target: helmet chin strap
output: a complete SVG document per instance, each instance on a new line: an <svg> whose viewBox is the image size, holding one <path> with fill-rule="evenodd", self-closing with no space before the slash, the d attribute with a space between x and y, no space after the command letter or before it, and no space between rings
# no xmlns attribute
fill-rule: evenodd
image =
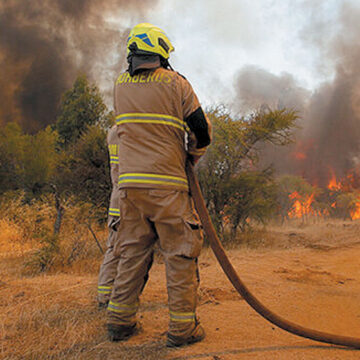
<svg viewBox="0 0 360 360"><path fill-rule="evenodd" d="M171 65L170 64L168 60L169 59L165 59L161 57L160 58L161 66L165 68L165 69L169 68L171 71L175 71Z"/></svg>
<svg viewBox="0 0 360 360"><path fill-rule="evenodd" d="M128 58L127 56L128 67L127 71L129 72L130 76L134 76L135 75L136 69L134 69L134 63L133 65L134 56L136 56L133 52L129 53Z"/></svg>

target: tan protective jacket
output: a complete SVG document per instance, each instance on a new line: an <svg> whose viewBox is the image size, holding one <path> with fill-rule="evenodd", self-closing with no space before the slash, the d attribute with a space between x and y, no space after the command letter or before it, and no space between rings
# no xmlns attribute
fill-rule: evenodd
<svg viewBox="0 0 360 360"><path fill-rule="evenodd" d="M205 148L210 142L211 125L201 109L198 99L188 81L176 72L160 68L154 70L144 71L132 77L126 72L121 74L115 84L114 99L119 149L119 188L133 187L138 188L163 188L187 191L188 185L185 170L185 163L188 151L193 155L200 156L205 152ZM196 139L196 145L188 149L189 139Z"/></svg>

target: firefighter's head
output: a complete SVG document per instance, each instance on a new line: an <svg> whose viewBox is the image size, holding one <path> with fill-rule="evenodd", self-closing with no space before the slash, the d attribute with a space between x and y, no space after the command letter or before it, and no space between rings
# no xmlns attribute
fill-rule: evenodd
<svg viewBox="0 0 360 360"><path fill-rule="evenodd" d="M127 43L127 54L142 55L158 55L167 61L169 58L170 52L174 51L174 48L170 41L164 32L160 28L149 23L142 23L135 26L131 31L128 38Z"/></svg>

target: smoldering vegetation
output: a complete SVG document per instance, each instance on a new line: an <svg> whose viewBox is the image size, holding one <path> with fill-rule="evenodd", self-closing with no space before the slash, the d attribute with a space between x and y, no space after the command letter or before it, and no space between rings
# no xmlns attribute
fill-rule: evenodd
<svg viewBox="0 0 360 360"><path fill-rule="evenodd" d="M156 0L139 1L112 0L104 2L99 0L41 0L27 1L7 0L0 3L0 63L2 74L0 78L0 95L3 104L0 108L0 120L2 124L12 121L19 122L26 131L33 133L55 121L57 106L64 91L69 88L77 75L82 72L98 83L100 87L107 82L106 90L110 91L116 73L121 67L119 62L125 61L118 56L120 44L124 44L129 29L124 25L111 19L132 19L143 16L151 5L155 4Z"/></svg>

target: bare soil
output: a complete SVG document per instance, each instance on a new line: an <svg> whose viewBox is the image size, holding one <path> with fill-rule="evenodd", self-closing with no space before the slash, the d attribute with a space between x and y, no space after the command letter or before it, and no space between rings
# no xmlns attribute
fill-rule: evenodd
<svg viewBox="0 0 360 360"><path fill-rule="evenodd" d="M19 275L21 259L7 254L0 261L0 358L11 359L198 359L209 360L260 359L360 359L360 351L320 343L292 335L274 326L255 313L235 291L225 276L210 249L204 249L199 261L201 280L198 313L208 336L203 342L178 349L166 349L165 342L168 316L164 266L159 256L150 273L150 279L142 296L139 317L142 327L141 332L124 343L111 343L107 340L105 328L105 311L98 311L96 305L96 272L99 264L93 264L93 269L85 273L77 273L44 275L30 278ZM241 246L228 250L228 254L239 275L255 295L267 306L280 315L303 326L327 332L360 338L360 222L333 222L301 227L275 227L259 233L257 247Z"/></svg>

